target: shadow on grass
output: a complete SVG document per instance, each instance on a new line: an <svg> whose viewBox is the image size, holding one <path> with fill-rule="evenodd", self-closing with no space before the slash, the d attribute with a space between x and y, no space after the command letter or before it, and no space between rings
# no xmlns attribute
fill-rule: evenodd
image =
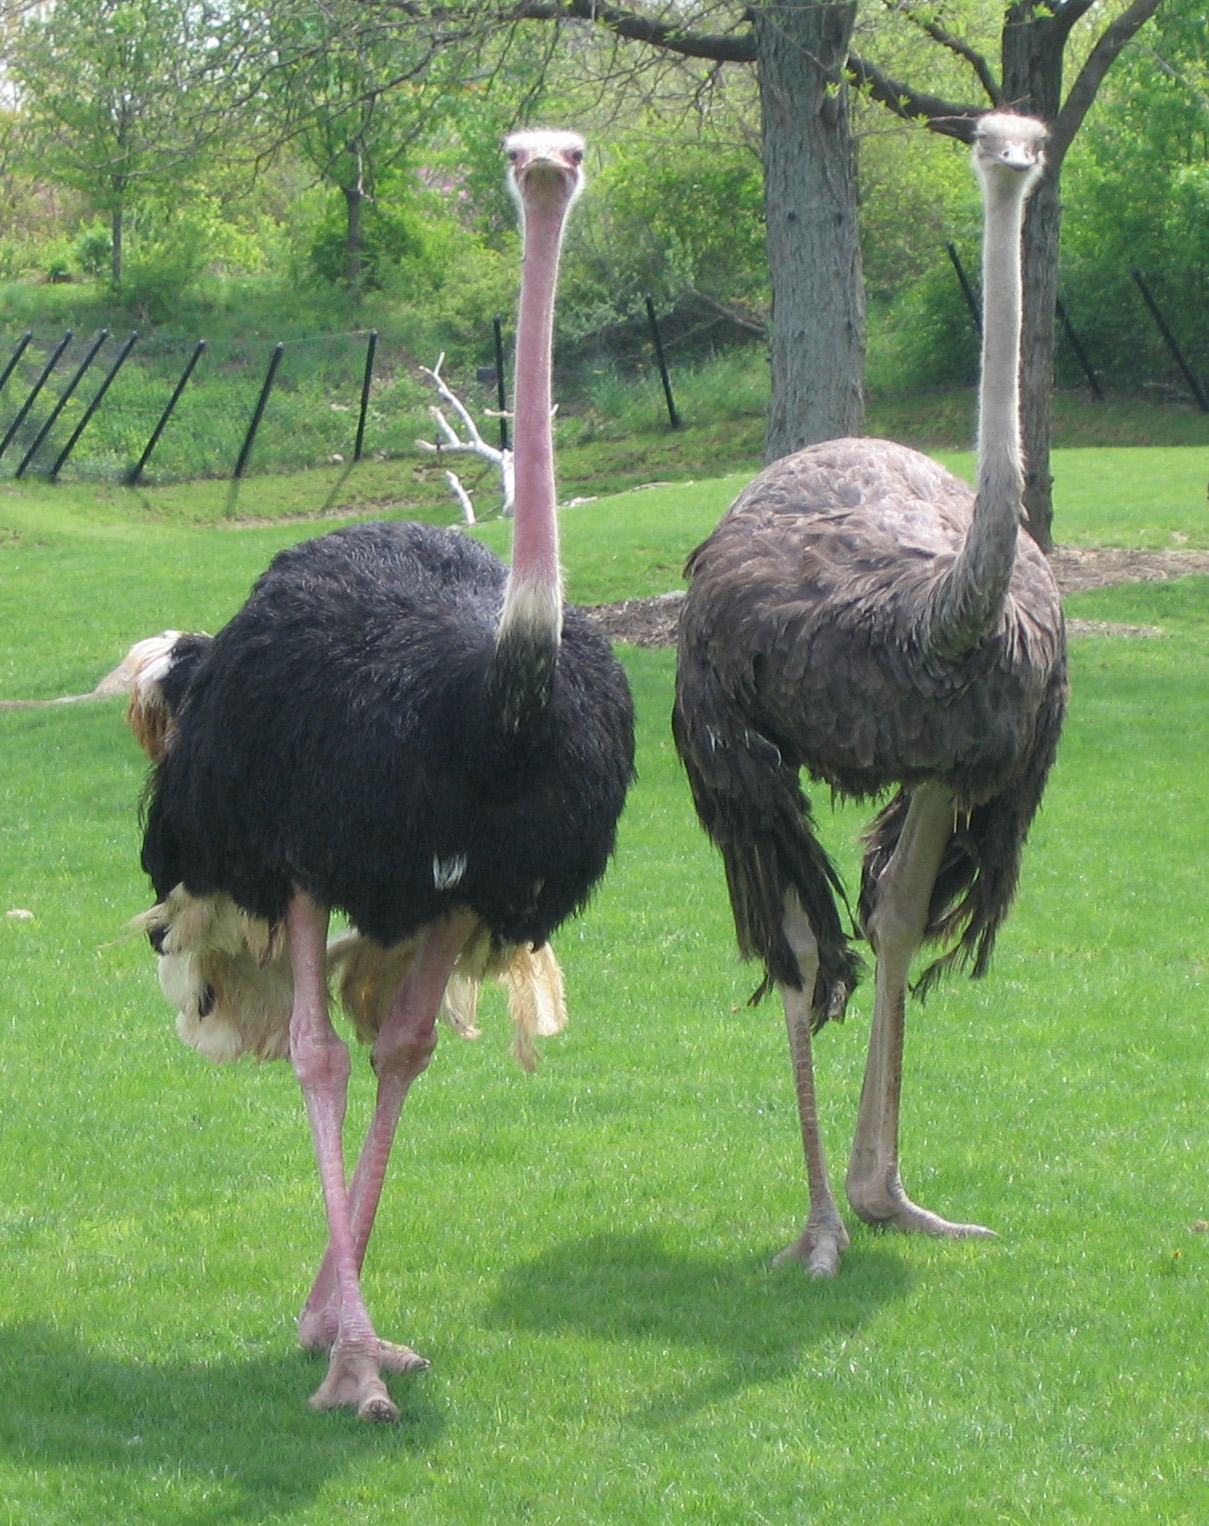
<svg viewBox="0 0 1209 1526"><path fill-rule="evenodd" d="M103 1515L155 1501L157 1526L202 1526L260 1521L311 1503L327 1481L379 1455L427 1452L443 1431L445 1421L415 1379L393 1378L392 1393L402 1412L399 1426L368 1426L346 1411L318 1415L305 1402L323 1376L323 1364L301 1353L216 1363L162 1363L97 1354L76 1333L29 1322L0 1328L0 1458L39 1475L70 1469L73 1483L52 1485L68 1498L74 1489L82 1503L93 1497Z"/></svg>
<svg viewBox="0 0 1209 1526"><path fill-rule="evenodd" d="M797 1263L771 1269L772 1250L758 1263L688 1256L668 1251L653 1231L624 1235L598 1235L561 1244L535 1260L509 1269L485 1318L491 1323L542 1333L573 1333L599 1340L701 1350L700 1377L651 1399L644 1416L655 1423L672 1421L748 1387L784 1379L824 1347L854 1336L886 1303L906 1296L910 1272L892 1252L865 1241L834 1281L815 1281Z"/></svg>

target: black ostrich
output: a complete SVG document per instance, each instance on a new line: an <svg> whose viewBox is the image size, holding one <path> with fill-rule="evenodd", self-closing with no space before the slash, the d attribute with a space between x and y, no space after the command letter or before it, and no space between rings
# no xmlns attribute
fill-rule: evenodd
<svg viewBox="0 0 1209 1526"><path fill-rule="evenodd" d="M911 959L924 940L953 940L922 977L923 987L956 959L983 973L1015 890L1021 850L1053 759L1066 705L1065 640L1058 591L1045 559L1020 528L1022 482L1018 416L1021 227L1025 199L1042 166L1046 130L1035 120L998 112L980 119L972 157L984 193L984 318L977 492L925 457L890 442L852 438L813 446L770 466L746 488L687 566L691 581L681 621L674 731L701 821L723 854L740 949L766 966L763 993L775 983L785 1006L807 1167L811 1209L802 1235L782 1255L802 1259L816 1275L833 1275L849 1240L828 1183L815 1108L810 1031L843 1012L859 968L837 911L838 876L816 837L798 776L801 768L843 796L866 798L899 787L869 830L859 916L877 960L873 1029L846 1189L855 1212L867 1222L939 1235L986 1235L980 1226L951 1223L911 1203L900 1180L898 1138L906 990Z"/></svg>
<svg viewBox="0 0 1209 1526"><path fill-rule="evenodd" d="M524 230L515 397L515 527L511 570L462 532L404 523L367 524L335 532L281 553L257 583L246 605L214 639L186 635L144 661L135 696L135 714L157 713L163 732L147 744L160 755L148 788L142 861L160 901L144 920L162 954L161 981L181 1007L182 1033L220 1059L246 1049L266 1057L288 1052L302 1087L313 1133L329 1228L328 1251L298 1324L303 1345L331 1353L328 1374L310 1402L318 1408L348 1405L370 1420L398 1417L381 1375L427 1365L408 1348L379 1340L362 1300L359 1273L403 1101L434 1049L436 1015L455 969L472 979L501 971L519 991L520 1020L529 1030L558 1025L559 977L545 940L584 903L607 865L633 768L633 711L625 675L589 616L562 604L553 464L550 371L554 295L564 220L582 184L583 141L572 133L520 132L505 143ZM328 1016L326 934L331 909L343 911L366 943L338 952L361 1036L372 1041L378 1101L354 1178L347 1186L341 1142L350 1059Z"/></svg>

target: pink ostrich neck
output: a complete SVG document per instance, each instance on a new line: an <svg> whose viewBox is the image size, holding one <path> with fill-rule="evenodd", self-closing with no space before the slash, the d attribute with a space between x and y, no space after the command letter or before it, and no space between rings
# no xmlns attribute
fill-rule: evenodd
<svg viewBox="0 0 1209 1526"><path fill-rule="evenodd" d="M554 303L561 241L568 202L565 196L552 197L546 182L524 191L524 248L516 352L516 375L514 395L514 525L512 563L500 629L518 619L529 625L551 626L556 640L561 630L561 579L554 469L551 374Z"/></svg>

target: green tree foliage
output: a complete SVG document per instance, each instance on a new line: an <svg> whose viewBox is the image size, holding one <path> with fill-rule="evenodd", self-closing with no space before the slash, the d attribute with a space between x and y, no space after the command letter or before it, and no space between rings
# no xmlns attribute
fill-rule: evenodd
<svg viewBox="0 0 1209 1526"><path fill-rule="evenodd" d="M193 0L74 0L27 15L12 41L10 66L30 143L47 177L80 193L92 211L106 217L111 234L111 276L115 286L122 285L127 218L137 208L177 195L220 125L214 91L231 56L223 36L227 15Z"/></svg>
<svg viewBox="0 0 1209 1526"><path fill-rule="evenodd" d="M398 173L413 143L434 127L441 96L437 62L440 50L436 31L422 26L403 31L376 18L361 5L334 0L322 9L283 4L270 9L270 28L277 65L265 78L265 100L277 122L276 131L339 199L343 235L336 246L330 216L318 232L313 257L319 273L359 289L364 279L380 285L380 267L391 251L403 253L409 245L403 220L387 211L375 210L379 188L393 172L396 192L405 183Z"/></svg>
<svg viewBox="0 0 1209 1526"><path fill-rule="evenodd" d="M1189 353L1209 365L1209 19L1203 6L1190 0L1167 0L1145 45L1131 51L1102 101L1094 127L1073 149L1065 187L1066 219L1062 272L1064 298L1075 313L1098 366L1119 386L1134 387L1172 371L1160 337L1145 312L1129 272L1137 267L1157 294Z"/></svg>
<svg viewBox="0 0 1209 1526"><path fill-rule="evenodd" d="M605 321L630 312L649 291L662 306L688 292L700 291L720 302L763 307L767 292L767 259L764 246L763 195L759 161L745 147L727 148L710 142L676 143L674 130L664 129L629 135L613 145L595 185L595 196L575 233L576 296L585 322Z"/></svg>

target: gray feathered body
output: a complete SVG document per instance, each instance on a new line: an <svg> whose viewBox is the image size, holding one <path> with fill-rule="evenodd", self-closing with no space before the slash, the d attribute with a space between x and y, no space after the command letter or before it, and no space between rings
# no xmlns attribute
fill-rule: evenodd
<svg viewBox="0 0 1209 1526"><path fill-rule="evenodd" d="M802 984L782 927L785 891L796 888L820 941L820 971L813 999L816 1021L840 1015L858 968L834 901L839 881L814 835L799 769L846 796L863 798L930 780L943 780L957 797L957 827L933 894L928 935L958 940L942 962L971 955L981 974L1015 887L1021 848L1054 756L1067 696L1063 624L1057 587L1042 552L1021 532L1004 608L990 633L959 656L940 657L930 636L944 585L969 532L974 494L968 485L916 451L885 441L849 438L814 446L774 464L752 481L687 565L691 583L681 621L674 731L702 822L723 853L741 950L765 962L768 980ZM896 843L907 800L901 790L874 822L865 859L863 900Z"/></svg>

